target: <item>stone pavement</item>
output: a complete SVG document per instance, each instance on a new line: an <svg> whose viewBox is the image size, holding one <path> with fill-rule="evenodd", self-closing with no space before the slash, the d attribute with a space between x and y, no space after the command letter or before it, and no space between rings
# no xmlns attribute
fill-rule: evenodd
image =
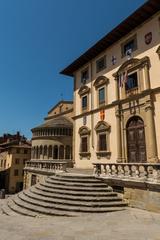
<svg viewBox="0 0 160 240"><path fill-rule="evenodd" d="M10 239L15 240L160 240L160 214L153 213L141 210L129 208L127 210L116 212L101 214L89 214L85 216L77 217L56 217L36 218L32 218L23 216L17 217L11 217L0 215L0 240L6 240Z"/></svg>

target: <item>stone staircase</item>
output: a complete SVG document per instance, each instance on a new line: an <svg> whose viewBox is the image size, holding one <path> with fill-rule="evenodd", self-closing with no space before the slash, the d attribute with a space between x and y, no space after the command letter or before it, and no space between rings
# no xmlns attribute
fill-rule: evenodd
<svg viewBox="0 0 160 240"><path fill-rule="evenodd" d="M8 215L15 216L20 214L34 217L49 216L76 216L83 215L87 213L102 213L121 210L124 210L127 204L119 197L117 193L113 192L112 188L108 186L100 180L92 176L88 175L77 174L69 173L65 173L52 176L46 178L44 182L41 182L7 199L2 205L1 210L4 214Z"/></svg>

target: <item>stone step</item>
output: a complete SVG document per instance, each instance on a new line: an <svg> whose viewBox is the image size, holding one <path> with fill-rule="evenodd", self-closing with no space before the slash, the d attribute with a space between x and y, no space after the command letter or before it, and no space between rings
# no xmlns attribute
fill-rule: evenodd
<svg viewBox="0 0 160 240"><path fill-rule="evenodd" d="M22 215L31 217L35 217L39 216L32 211L28 210L23 207L18 206L15 202L14 199L8 203L8 208L9 208L11 212L16 214L16 216Z"/></svg>
<svg viewBox="0 0 160 240"><path fill-rule="evenodd" d="M70 201L74 200L91 201L95 201L93 202L100 201L106 201L112 197L113 199L113 197L117 197L117 193L113 192L106 192L104 197L103 195L98 196L94 195L95 196L85 196L87 195L81 196L83 195L79 196L69 195L62 193L64 194L57 194L53 192L52 194L52 192L48 192L38 189L34 187L33 189L33 187L31 188L30 189L31 192L41 196L47 196L49 198L54 198L70 200Z"/></svg>
<svg viewBox="0 0 160 240"><path fill-rule="evenodd" d="M115 197L111 197L104 201L84 201L80 199L81 200L69 200L58 198L49 198L46 196L41 196L34 193L30 191L23 191L23 194L35 200L41 201L47 203L55 204L59 204L75 206L80 206L97 207L102 207L107 206L108 202L118 202L118 201L122 202L122 200L121 198L117 196Z"/></svg>
<svg viewBox="0 0 160 240"><path fill-rule="evenodd" d="M83 191L77 191L67 190L59 189L55 189L51 187L47 187L47 186L41 184L37 184L36 186L35 184L35 188L39 190L43 190L45 192L54 193L63 195L64 194L72 196L72 195L75 196L106 196L108 192L109 193L112 193L112 190L108 188L106 189L108 190L102 191L95 191L91 192Z"/></svg>
<svg viewBox="0 0 160 240"><path fill-rule="evenodd" d="M26 210L27 212L31 212L33 214L37 217L49 215L56 216L65 216L70 217L68 216L73 217L78 215L74 212L62 211L54 209L48 209L42 206L35 205L31 203L24 201L18 197L14 200L14 203L17 207L18 210L20 208Z"/></svg>
<svg viewBox="0 0 160 240"><path fill-rule="evenodd" d="M66 178L62 176L57 175L53 175L47 178L51 179L56 180L60 182L63 181L71 182L75 182L84 183L84 182L91 183L102 183L102 181L98 179L94 178L96 177L90 179L89 177L89 179L79 178L73 178L68 176L67 178Z"/></svg>
<svg viewBox="0 0 160 240"><path fill-rule="evenodd" d="M95 176L91 175L76 173L59 173L52 176L61 177L67 179L67 178L78 179L84 179L88 180L95 179Z"/></svg>
<svg viewBox="0 0 160 240"><path fill-rule="evenodd" d="M113 202L109 202L104 205L106 206L99 205L101 206L78 206L63 204L57 204L59 203L53 204L45 202L41 202L36 200L34 200L28 196L26 196L23 192L19 194L18 193L18 197L23 201L33 205L42 207L50 209L62 210L63 211L80 212L97 212L101 211L102 212L106 210L111 207L125 207L126 205L127 204L121 201Z"/></svg>
<svg viewBox="0 0 160 240"><path fill-rule="evenodd" d="M106 188L107 186L108 185L102 182L89 183L85 181L86 182L81 183L77 182L68 182L67 180L65 181L66 180L60 181L55 179L47 178L45 181L45 182L56 185L59 184L57 185L62 185L67 186L65 185L69 186L82 187L104 187Z"/></svg>
<svg viewBox="0 0 160 240"><path fill-rule="evenodd" d="M11 210L10 205L12 201L11 199L7 199L5 204L2 206L2 210L3 214L10 216L18 216L18 214L14 211L12 211L12 208Z"/></svg>
<svg viewBox="0 0 160 240"><path fill-rule="evenodd" d="M40 185L50 188L52 188L60 190L65 190L80 191L88 191L86 192L92 191L94 192L95 191L99 192L104 191L112 191L112 188L107 186L108 185L101 187L89 187L85 186L87 187L83 186L82 187L74 186L69 186L65 185L67 186L56 184L47 183L46 181L42 183L40 183Z"/></svg>
<svg viewBox="0 0 160 240"><path fill-rule="evenodd" d="M26 209L38 215L36 216L47 216L45 215L52 216L65 216L72 217L86 215L86 214L87 213L83 212L65 211L53 209L48 209L44 207L38 206L36 206L32 204L25 202L18 198L17 198L14 200L16 205ZM104 213L116 211L121 211L127 209L123 207L110 207L112 208L102 209L98 209L98 212ZM89 212L91 213L95 213L95 211L93 212Z"/></svg>

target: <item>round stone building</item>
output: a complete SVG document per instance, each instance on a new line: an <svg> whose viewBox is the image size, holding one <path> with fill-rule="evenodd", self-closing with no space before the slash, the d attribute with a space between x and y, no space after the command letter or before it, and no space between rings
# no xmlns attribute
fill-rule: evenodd
<svg viewBox="0 0 160 240"><path fill-rule="evenodd" d="M72 118L73 114L73 102L69 101L61 101L48 112L48 116L44 119L44 123L32 129L32 143L31 156L31 160L26 163L24 174L24 188L28 188L29 186L33 185L38 182L43 178L49 175L52 175L56 170L61 170L65 167L72 167L72 144L73 126L73 122Z"/></svg>

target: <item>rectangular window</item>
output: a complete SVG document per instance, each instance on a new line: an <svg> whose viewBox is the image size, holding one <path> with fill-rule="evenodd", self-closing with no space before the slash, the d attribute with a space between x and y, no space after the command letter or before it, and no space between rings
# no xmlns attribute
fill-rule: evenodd
<svg viewBox="0 0 160 240"><path fill-rule="evenodd" d="M105 69L106 67L106 56L104 56L102 57L96 61L96 71L97 73Z"/></svg>
<svg viewBox="0 0 160 240"><path fill-rule="evenodd" d="M82 97L82 110L86 110L87 108L87 96L83 96L85 97Z"/></svg>
<svg viewBox="0 0 160 240"><path fill-rule="evenodd" d="M17 159L19 158L15 159L15 164L19 164L19 159Z"/></svg>
<svg viewBox="0 0 160 240"><path fill-rule="evenodd" d="M128 91L138 87L138 83L137 72L136 72L134 73L133 73L129 75L128 74L127 81L125 84L125 88L127 92Z"/></svg>
<svg viewBox="0 0 160 240"><path fill-rule="evenodd" d="M14 176L18 176L19 173L18 169L15 169L14 172Z"/></svg>
<svg viewBox="0 0 160 240"><path fill-rule="evenodd" d="M106 151L107 149L106 136L106 134L99 134L99 151Z"/></svg>
<svg viewBox="0 0 160 240"><path fill-rule="evenodd" d="M87 152L88 150L88 141L87 137L81 137L81 152Z"/></svg>
<svg viewBox="0 0 160 240"><path fill-rule="evenodd" d="M122 57L127 56L128 54L128 56L132 54L132 52L136 50L137 48L137 39L135 34L134 36L130 38L125 42L121 45Z"/></svg>
<svg viewBox="0 0 160 240"><path fill-rule="evenodd" d="M81 83L86 84L86 82L89 77L89 69L88 68L86 69L85 70L81 72Z"/></svg>
<svg viewBox="0 0 160 240"><path fill-rule="evenodd" d="M105 87L101 88L99 90L99 105L106 103L105 102Z"/></svg>

